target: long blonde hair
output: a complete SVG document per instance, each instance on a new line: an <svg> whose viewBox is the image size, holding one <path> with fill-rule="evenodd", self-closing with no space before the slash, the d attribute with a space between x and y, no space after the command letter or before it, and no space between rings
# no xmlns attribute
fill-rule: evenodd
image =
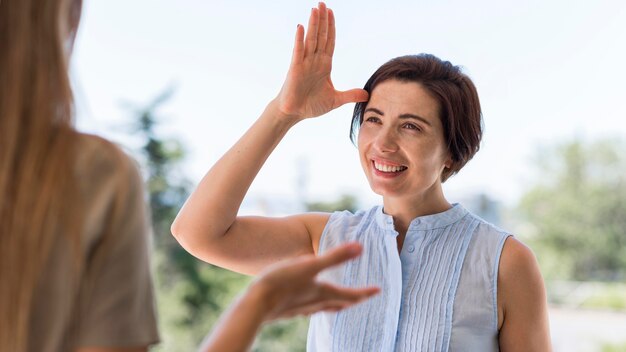
<svg viewBox="0 0 626 352"><path fill-rule="evenodd" d="M61 233L67 234L72 242L79 248L82 217L76 213L80 208L78 190L74 187L76 180L74 169L77 135L73 127L73 99L68 74L69 52L77 26L80 10L80 0L0 0L0 349L10 351L26 351L28 343L29 321L34 292L56 236Z"/></svg>

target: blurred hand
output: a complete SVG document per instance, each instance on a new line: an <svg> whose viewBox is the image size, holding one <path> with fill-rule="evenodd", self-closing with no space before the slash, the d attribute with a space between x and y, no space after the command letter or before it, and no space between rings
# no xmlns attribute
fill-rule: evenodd
<svg viewBox="0 0 626 352"><path fill-rule="evenodd" d="M275 264L264 271L251 286L250 290L258 292L263 299L263 304L266 308L265 321L291 317L298 315L308 315L320 311L337 311L348 307L364 300L378 293L380 289L376 287L360 288L353 288L341 287L316 280L317 274L323 270L359 256L363 247L357 243L350 243L335 248L320 256L309 255Z"/></svg>
<svg viewBox="0 0 626 352"><path fill-rule="evenodd" d="M305 39L303 26L298 25L291 64L284 84L276 100L280 112L285 115L299 120L322 115L346 103L367 101L368 93L362 89L354 89L346 91L336 91L330 77L335 41L335 20L332 10L326 8L324 3L320 2L317 8L313 8L309 20L307 32Z"/></svg>

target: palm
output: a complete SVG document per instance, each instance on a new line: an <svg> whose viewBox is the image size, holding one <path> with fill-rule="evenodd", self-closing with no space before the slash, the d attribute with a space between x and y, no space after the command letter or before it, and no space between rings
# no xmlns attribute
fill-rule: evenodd
<svg viewBox="0 0 626 352"><path fill-rule="evenodd" d="M304 30L302 26L298 26L291 65L285 82L278 97L280 109L284 114L301 118L320 116L346 103L367 100L367 93L361 89L355 89L344 92L336 91L330 77L335 41L335 25L333 13L322 2L319 8L313 9L310 18L306 38L304 38Z"/></svg>

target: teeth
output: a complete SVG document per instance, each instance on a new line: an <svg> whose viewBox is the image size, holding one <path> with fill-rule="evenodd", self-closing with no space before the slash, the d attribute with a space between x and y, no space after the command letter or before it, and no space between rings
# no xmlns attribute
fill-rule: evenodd
<svg viewBox="0 0 626 352"><path fill-rule="evenodd" d="M382 164L380 164L376 162L374 162L374 167L378 170L384 172L398 172L403 170L407 168L403 166L393 166Z"/></svg>

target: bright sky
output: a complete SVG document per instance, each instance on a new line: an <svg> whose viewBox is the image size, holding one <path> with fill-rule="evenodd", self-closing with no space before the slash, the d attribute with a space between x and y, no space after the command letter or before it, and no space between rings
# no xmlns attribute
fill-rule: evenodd
<svg viewBox="0 0 626 352"><path fill-rule="evenodd" d="M529 186L533 173L530 163L537 148L577 137L585 139L626 136L626 3L622 1L393 1L327 1L337 18L337 42L332 76L337 89L361 87L377 67L395 56L426 52L465 67L479 90L486 128L481 151L459 174L445 184L449 200L481 192L512 205ZM128 114L121 102L146 103L171 84L177 88L174 97L162 108L163 135L182 139L189 153L184 167L191 180L196 183L214 162L245 132L280 88L289 64L296 23L306 24L313 1L293 1L106 0L86 1L73 63L79 107L79 128L121 141L120 128L128 124ZM274 152L253 184L251 194L293 198L297 193L298 164L306 173L308 199L336 198L340 193L354 193L366 204L378 200L369 188L348 135L353 104L296 126Z"/></svg>

